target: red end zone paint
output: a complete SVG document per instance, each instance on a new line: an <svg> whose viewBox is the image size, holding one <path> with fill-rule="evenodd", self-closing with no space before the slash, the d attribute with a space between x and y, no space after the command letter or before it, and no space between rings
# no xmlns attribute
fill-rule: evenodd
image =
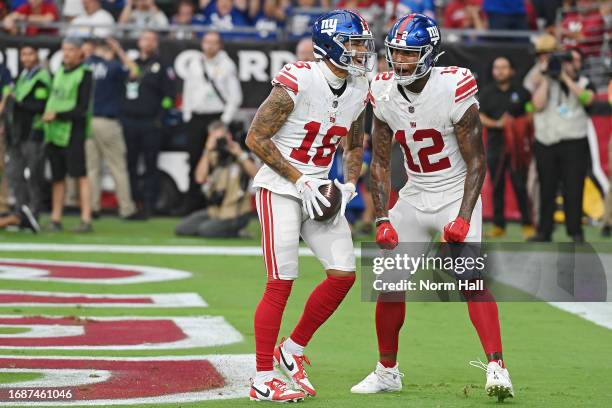
<svg viewBox="0 0 612 408"><path fill-rule="evenodd" d="M104 382L82 386L76 385L73 389L75 400L121 399L150 397L208 390L223 387L225 383L224 379L211 362L204 360L130 361L59 359L36 359L0 358L0 368L17 369L73 369L104 370L112 372L111 378ZM8 389L0 389L0 400L8 401Z"/></svg>
<svg viewBox="0 0 612 408"><path fill-rule="evenodd" d="M18 303L38 303L61 304L73 304L77 303L82 304L122 304L126 303L135 304L154 304L153 300L150 298L137 298L139 297L127 298L99 297L95 298L86 296L47 296L20 294L0 294L0 305L4 303L9 303L13 304Z"/></svg>
<svg viewBox="0 0 612 408"><path fill-rule="evenodd" d="M22 338L16 337L0 337L0 347L42 347L65 346L104 346L109 345L118 346L165 343L170 343L185 339L187 335L171 320L164 320L160 319L152 320L117 320L107 321L84 319L69 317L56 318L42 317L21 317L15 318L1 317L0 324L11 325L46 325L83 326L85 333L79 336Z"/></svg>
<svg viewBox="0 0 612 408"><path fill-rule="evenodd" d="M92 279L92 280L103 279L112 279L132 277L140 275L139 272L121 269L104 267L86 266L57 265L46 263L30 263L8 262L0 261L0 266L36 268L48 271L48 277L60 279L65 278Z"/></svg>

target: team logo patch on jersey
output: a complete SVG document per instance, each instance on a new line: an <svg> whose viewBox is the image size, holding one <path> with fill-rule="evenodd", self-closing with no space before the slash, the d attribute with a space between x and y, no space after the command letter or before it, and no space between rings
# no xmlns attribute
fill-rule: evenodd
<svg viewBox="0 0 612 408"><path fill-rule="evenodd" d="M409 106L408 111L409 109L409 113L413 113L415 112L415 108L413 106Z"/></svg>
<svg viewBox="0 0 612 408"><path fill-rule="evenodd" d="M321 32L330 36L332 36L335 32L337 28L337 19L326 19L321 22Z"/></svg>

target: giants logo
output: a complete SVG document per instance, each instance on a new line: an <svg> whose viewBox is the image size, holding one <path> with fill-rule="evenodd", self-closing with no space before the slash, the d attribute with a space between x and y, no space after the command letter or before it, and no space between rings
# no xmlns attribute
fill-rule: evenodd
<svg viewBox="0 0 612 408"><path fill-rule="evenodd" d="M438 28L435 26L430 26L432 27L427 27L427 30L430 37L431 41L434 45L436 45L440 39L440 36Z"/></svg>
<svg viewBox="0 0 612 408"><path fill-rule="evenodd" d="M321 22L321 32L330 36L331 36L335 33L337 26L337 19L326 19Z"/></svg>

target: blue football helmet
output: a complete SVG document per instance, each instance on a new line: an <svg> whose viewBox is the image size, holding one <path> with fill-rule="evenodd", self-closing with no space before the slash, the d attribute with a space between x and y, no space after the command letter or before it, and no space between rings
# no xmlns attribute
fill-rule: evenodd
<svg viewBox="0 0 612 408"><path fill-rule="evenodd" d="M438 27L435 21L429 17L417 13L413 13L404 16L398 19L389 32L385 40L386 56L388 62L394 74L394 78L400 85L408 85L421 78L427 75L435 65L438 59L442 53L440 52L441 44L441 35ZM418 59L416 63L404 63L394 60L393 55L394 50L418 53ZM412 71L410 66L416 64L416 67Z"/></svg>
<svg viewBox="0 0 612 408"><path fill-rule="evenodd" d="M376 59L374 39L367 23L358 13L346 10L333 10L322 15L314 24L312 30L312 38L315 56L320 59L327 59L336 66L347 71L352 75L362 75L373 70Z"/></svg>

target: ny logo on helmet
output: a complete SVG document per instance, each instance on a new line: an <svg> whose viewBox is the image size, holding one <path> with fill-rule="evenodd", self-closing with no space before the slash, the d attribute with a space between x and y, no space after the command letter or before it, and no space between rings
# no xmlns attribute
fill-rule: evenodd
<svg viewBox="0 0 612 408"><path fill-rule="evenodd" d="M336 31L337 25L337 19L326 19L321 22L321 32L330 36L332 36L335 31Z"/></svg>
<svg viewBox="0 0 612 408"><path fill-rule="evenodd" d="M434 45L436 45L440 39L440 36L439 31L437 26L429 26L431 27L427 27L428 34L430 35L431 40Z"/></svg>

